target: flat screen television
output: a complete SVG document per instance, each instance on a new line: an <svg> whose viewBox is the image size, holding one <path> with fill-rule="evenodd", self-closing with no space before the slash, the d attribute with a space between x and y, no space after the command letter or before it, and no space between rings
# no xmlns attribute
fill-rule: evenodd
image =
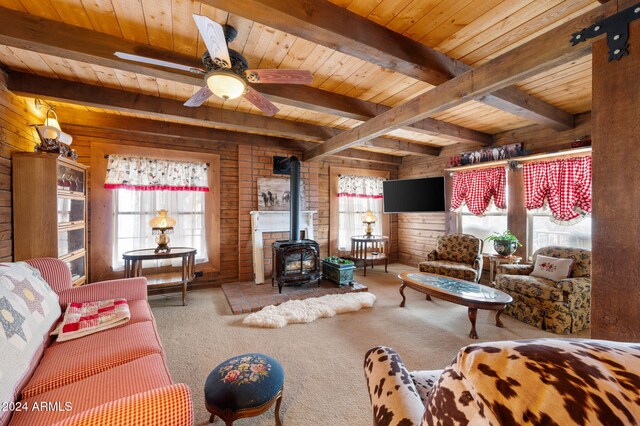
<svg viewBox="0 0 640 426"><path fill-rule="evenodd" d="M444 177L435 177L433 178L425 178L394 180L383 181L383 195L384 213L390 213L429 212L445 212L445 190Z"/></svg>

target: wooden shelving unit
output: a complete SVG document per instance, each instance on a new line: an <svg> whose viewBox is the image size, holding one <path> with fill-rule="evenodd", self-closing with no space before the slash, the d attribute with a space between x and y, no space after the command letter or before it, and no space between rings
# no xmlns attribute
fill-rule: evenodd
<svg viewBox="0 0 640 426"><path fill-rule="evenodd" d="M19 261L39 257L53 257L66 261L71 270L73 286L81 285L87 282L88 271L87 236L87 167L67 158L59 158L58 154L40 153L14 153L13 158L13 213L14 235L14 260Z"/></svg>

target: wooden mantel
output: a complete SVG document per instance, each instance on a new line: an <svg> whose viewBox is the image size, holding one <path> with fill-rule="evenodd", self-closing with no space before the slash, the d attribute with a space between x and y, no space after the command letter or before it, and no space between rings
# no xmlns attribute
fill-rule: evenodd
<svg viewBox="0 0 640 426"><path fill-rule="evenodd" d="M251 211L252 238L253 256L253 267L256 284L264 284L264 248L263 233L268 232L285 232L289 231L290 225L289 219L290 215L289 211ZM300 211L300 228L304 233L306 239L314 239L313 215L318 211Z"/></svg>

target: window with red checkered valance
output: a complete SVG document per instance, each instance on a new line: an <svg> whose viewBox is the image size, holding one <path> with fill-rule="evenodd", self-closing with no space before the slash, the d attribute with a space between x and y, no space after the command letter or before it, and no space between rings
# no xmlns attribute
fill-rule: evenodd
<svg viewBox="0 0 640 426"><path fill-rule="evenodd" d="M506 172L504 167L491 168L459 172L454 173L453 178L451 205L451 209L455 210L466 204L467 208L475 215L479 216L483 216L493 198L496 207L500 209L506 209L506 197L505 193L506 183Z"/></svg>
<svg viewBox="0 0 640 426"><path fill-rule="evenodd" d="M556 223L568 225L580 221L586 214L591 212L592 202L591 194L592 176L592 161L591 156L583 157L554 160L555 161L530 163L523 166L525 189L525 203L528 210L542 209L547 203Z"/></svg>

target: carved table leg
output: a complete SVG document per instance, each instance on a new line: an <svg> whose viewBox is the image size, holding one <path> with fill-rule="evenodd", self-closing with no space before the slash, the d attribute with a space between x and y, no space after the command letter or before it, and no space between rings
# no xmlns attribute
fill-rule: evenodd
<svg viewBox="0 0 640 426"><path fill-rule="evenodd" d="M276 401L275 412L275 422L276 426L281 426L282 424L280 417L280 413L279 412L282 400L282 394L283 390L281 390L278 397Z"/></svg>
<svg viewBox="0 0 640 426"><path fill-rule="evenodd" d="M469 336L470 338L474 339L478 339L478 336L476 330L476 328L477 308L471 308L471 306L468 310L468 316L472 326Z"/></svg>
<svg viewBox="0 0 640 426"><path fill-rule="evenodd" d="M496 326L501 328L504 327L504 326L501 320L500 321L500 316L504 310L504 308L500 308L502 309L497 310L495 319L496 321Z"/></svg>
<svg viewBox="0 0 640 426"><path fill-rule="evenodd" d="M209 421L209 423L211 423L215 422L216 417L215 414L211 414Z"/></svg>
<svg viewBox="0 0 640 426"><path fill-rule="evenodd" d="M406 286L406 285L403 280L403 282L399 290L400 293L402 297L402 301L400 305L400 307L405 307L405 303L406 299L404 293L404 289Z"/></svg>

